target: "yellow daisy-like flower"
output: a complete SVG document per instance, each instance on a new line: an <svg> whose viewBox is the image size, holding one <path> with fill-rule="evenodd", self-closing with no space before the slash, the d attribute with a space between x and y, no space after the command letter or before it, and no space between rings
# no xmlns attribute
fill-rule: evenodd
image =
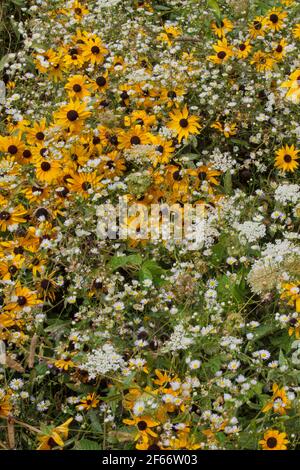
<svg viewBox="0 0 300 470"><path fill-rule="evenodd" d="M276 32L282 29L284 25L284 20L287 16L287 13L282 11L281 8L273 8L266 16L267 22L267 26Z"/></svg>
<svg viewBox="0 0 300 470"><path fill-rule="evenodd" d="M12 297L10 302L6 305L5 310L13 312L19 312L25 308L32 307L43 303L37 298L36 293L28 288L18 285L15 289Z"/></svg>
<svg viewBox="0 0 300 470"><path fill-rule="evenodd" d="M286 433L281 433L277 430L269 429L264 434L263 439L259 441L259 443L262 447L263 450L269 450L267 451L278 450L287 450L287 445L289 441L285 438L287 437Z"/></svg>
<svg viewBox="0 0 300 470"><path fill-rule="evenodd" d="M24 205L19 205L13 208L3 208L0 212L0 231L6 231L9 226L17 224L26 222L26 218L23 217L27 214L27 210L22 206Z"/></svg>
<svg viewBox="0 0 300 470"><path fill-rule="evenodd" d="M74 15L77 20L81 20L83 16L88 14L89 12L85 5L76 0L73 4L72 6L72 10L74 13Z"/></svg>
<svg viewBox="0 0 300 470"><path fill-rule="evenodd" d="M103 44L100 38L96 37L93 37L88 39L87 43L83 46L83 56L85 60L98 65L103 63L104 61L104 57L107 55L108 51L106 47Z"/></svg>
<svg viewBox="0 0 300 470"><path fill-rule="evenodd" d="M83 126L85 121L91 114L86 108L86 103L80 103L77 99L76 101L72 101L66 105L62 107L56 112L54 116L57 124L60 126L70 130L72 132L79 132Z"/></svg>
<svg viewBox="0 0 300 470"><path fill-rule="evenodd" d="M288 303L289 305L293 305L295 308L296 312L300 313L300 283L286 283L282 286L284 290L284 291L281 295L281 299L289 299Z"/></svg>
<svg viewBox="0 0 300 470"><path fill-rule="evenodd" d="M86 77L85 77L81 75L75 75L71 77L70 77L67 83L66 82L65 88L68 94L71 99L75 98L76 99L82 99L90 94L89 91L89 85L88 85Z"/></svg>
<svg viewBox="0 0 300 470"><path fill-rule="evenodd" d="M234 123L231 124L225 123L223 125L218 121L215 122L215 123L211 125L211 128L215 128L221 132L222 133L223 133L226 138L230 138L229 137L237 134L237 125Z"/></svg>
<svg viewBox="0 0 300 470"><path fill-rule="evenodd" d="M141 125L136 125L126 131L121 132L118 138L119 145L118 146L119 149L129 149L136 145L145 145L150 143L150 137L148 132L143 129Z"/></svg>
<svg viewBox="0 0 300 470"><path fill-rule="evenodd" d="M243 59L248 57L248 56L251 51L252 47L249 40L247 40L242 42L237 46L236 55L239 59Z"/></svg>
<svg viewBox="0 0 300 470"><path fill-rule="evenodd" d="M254 54L250 63L255 65L258 72L264 72L272 69L275 63L275 61L271 56L266 53L263 52L263 51L259 51L255 53Z"/></svg>
<svg viewBox="0 0 300 470"><path fill-rule="evenodd" d="M83 411L81 410L86 410L86 411L93 408L97 408L97 407L99 403L101 401L97 398L96 393L89 393L85 398L81 399L80 403L76 406L77 410Z"/></svg>
<svg viewBox="0 0 300 470"><path fill-rule="evenodd" d="M290 401L287 396L284 388L280 389L278 385L277 384L273 384L272 391L273 391L273 395L270 401L263 407L262 412L265 413L271 410L275 413L279 413L281 415L285 415L288 409L290 409Z"/></svg>
<svg viewBox="0 0 300 470"><path fill-rule="evenodd" d="M10 136L0 137L0 152L6 153L11 156L18 158L22 157L22 154L25 148L24 142L22 142L20 135L16 136Z"/></svg>
<svg viewBox="0 0 300 470"><path fill-rule="evenodd" d="M216 54L207 57L208 60L217 64L222 64L222 63L227 61L228 59L234 55L234 53L232 47L228 45L227 39L223 37L223 39L218 41L217 44L213 45L213 49L215 50Z"/></svg>
<svg viewBox="0 0 300 470"><path fill-rule="evenodd" d="M37 450L51 450L56 447L60 448L64 448L64 441L68 438L69 430L69 426L73 419L74 418L70 418L61 425L56 427L48 432L47 434L43 434L38 437L40 443Z"/></svg>
<svg viewBox="0 0 300 470"><path fill-rule="evenodd" d="M27 127L26 130L26 138L27 142L31 145L43 145L43 141L45 140L46 123L46 119L44 118L39 122L35 122L31 128Z"/></svg>
<svg viewBox="0 0 300 470"><path fill-rule="evenodd" d="M228 33L233 30L233 24L229 19L225 18L221 19L223 20L217 21L219 22L214 21L211 23L211 27L214 33L220 38L224 37Z"/></svg>
<svg viewBox="0 0 300 470"><path fill-rule="evenodd" d="M150 416L144 415L146 416L141 416L135 417L132 419L125 419L123 420L124 424L126 424L130 426L135 426L137 429L137 433L135 437L135 440L142 438L147 441L150 437L148 436L157 437L157 433L156 433L151 429L159 425L160 423L152 419L152 417Z"/></svg>
<svg viewBox="0 0 300 470"><path fill-rule="evenodd" d="M249 25L249 32L252 39L254 39L258 37L259 36L264 36L267 26L267 19L261 16L258 16L254 18L254 19Z"/></svg>
<svg viewBox="0 0 300 470"><path fill-rule="evenodd" d="M300 101L300 69L298 69L292 73L289 77L289 80L282 83L281 87L289 89L286 94L285 98L297 105Z"/></svg>
<svg viewBox="0 0 300 470"><path fill-rule="evenodd" d="M273 53L274 57L277 61L281 61L286 54L286 47L288 44L286 40L285 39L281 39L276 45L273 50Z"/></svg>
<svg viewBox="0 0 300 470"><path fill-rule="evenodd" d="M185 138L186 139L191 135L199 134L201 127L198 116L190 115L186 104L182 110L176 109L169 114L171 119L167 125L171 129L172 129L176 132L179 143Z"/></svg>
<svg viewBox="0 0 300 470"><path fill-rule="evenodd" d="M299 150L296 149L294 145L290 146L286 145L282 147L276 152L275 167L276 167L285 172L289 171L290 172L294 172L297 168L299 164L298 162L297 162Z"/></svg>
<svg viewBox="0 0 300 470"><path fill-rule="evenodd" d="M293 30L293 35L295 39L300 39L300 22L298 25L297 23Z"/></svg>
<svg viewBox="0 0 300 470"><path fill-rule="evenodd" d="M91 173L73 173L67 181L69 187L71 191L81 195L86 199L86 198L90 197L91 191L95 191L95 189L99 189L100 185L101 176L97 175L97 172Z"/></svg>
<svg viewBox="0 0 300 470"><path fill-rule="evenodd" d="M35 165L36 173L36 177L39 181L50 184L56 181L57 181L61 171L61 167L59 162L54 160L49 160L41 158L36 160Z"/></svg>

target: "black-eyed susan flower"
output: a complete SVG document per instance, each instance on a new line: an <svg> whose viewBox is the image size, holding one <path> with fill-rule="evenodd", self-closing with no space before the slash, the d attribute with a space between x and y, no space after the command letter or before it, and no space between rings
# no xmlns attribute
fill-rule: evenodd
<svg viewBox="0 0 300 470"><path fill-rule="evenodd" d="M0 211L0 231L6 231L10 226L15 225L26 222L26 218L25 217L27 213L27 211L24 207L24 206L20 204L14 207L2 207Z"/></svg>
<svg viewBox="0 0 300 470"><path fill-rule="evenodd" d="M121 149L129 149L137 145L145 145L149 143L150 141L149 133L143 129L141 125L134 125L134 126L130 128L127 130L121 132L118 138L118 143L119 141L118 148Z"/></svg>
<svg viewBox="0 0 300 470"><path fill-rule="evenodd" d="M218 130L219 132L223 133L226 138L228 138L232 136L237 134L237 127L236 123L226 123L222 124L218 121L215 122L215 123L211 125L211 128L214 128Z"/></svg>
<svg viewBox="0 0 300 470"><path fill-rule="evenodd" d="M221 64L225 62L231 57L234 55L233 48L229 45L227 39L223 37L220 41L219 39L217 43L212 46L216 53L215 55L211 55L207 57L208 60L216 64Z"/></svg>
<svg viewBox="0 0 300 470"><path fill-rule="evenodd" d="M290 146L286 145L277 150L276 154L275 163L275 167L285 172L293 172L298 168L299 164L297 161L299 158L298 154L299 150L296 149L294 145Z"/></svg>
<svg viewBox="0 0 300 470"><path fill-rule="evenodd" d="M250 44L250 40L246 40L241 42L240 42L236 48L236 56L240 59L244 59L248 57L252 49L252 45Z"/></svg>
<svg viewBox="0 0 300 470"><path fill-rule="evenodd" d="M293 30L293 35L295 39L300 39L300 22L298 25L297 23Z"/></svg>
<svg viewBox="0 0 300 470"><path fill-rule="evenodd" d="M269 11L266 16L267 22L268 29L269 28L277 32L278 31L282 29L284 25L284 20L287 16L287 13L281 10L283 9L279 8L275 8L270 11Z"/></svg>
<svg viewBox="0 0 300 470"><path fill-rule="evenodd" d="M69 78L65 86L66 92L67 90L68 96L72 99L82 99L90 94L89 89L89 84L87 80L87 78L82 75L77 74Z"/></svg>
<svg viewBox="0 0 300 470"><path fill-rule="evenodd" d="M254 39L258 37L259 36L264 36L267 28L267 19L261 16L256 16L253 21L249 24L249 32L252 39Z"/></svg>
<svg viewBox="0 0 300 470"><path fill-rule="evenodd" d="M288 44L286 40L283 37L274 47L272 51L272 53L277 61L279 61L283 60L283 59L286 54L286 48Z"/></svg>
<svg viewBox="0 0 300 470"><path fill-rule="evenodd" d="M275 63L275 60L269 54L262 51L258 51L253 54L251 61L250 59L251 64L255 65L257 71L259 72L263 72L267 71L272 70L273 67Z"/></svg>
<svg viewBox="0 0 300 470"><path fill-rule="evenodd" d="M134 417L131 419L123 419L123 423L128 425L131 426L135 426L137 431L135 436L135 440L142 438L145 440L149 440L149 436L153 437L157 437L157 433L153 431L152 427L153 428L154 428L160 424L159 422L154 420L151 416L145 415L143 416L138 416Z"/></svg>
<svg viewBox="0 0 300 470"><path fill-rule="evenodd" d="M279 430L269 429L264 434L263 439L260 440L259 443L262 447L263 450L269 450L267 451L278 450L287 450L287 445L289 442L286 433L277 431Z"/></svg>
<svg viewBox="0 0 300 470"><path fill-rule="evenodd" d="M227 18L223 18L223 19L218 21L214 21L211 23L211 27L214 33L220 38L224 37L228 33L233 30L233 23Z"/></svg>
<svg viewBox="0 0 300 470"><path fill-rule="evenodd" d="M83 411L87 411L90 409L97 408L100 402L99 398L96 395L96 393L91 393L86 396L87 397L82 398L76 408L80 411L85 410Z"/></svg>
<svg viewBox="0 0 300 470"><path fill-rule="evenodd" d="M39 122L34 122L32 127L27 127L26 130L26 139L29 145L43 145L43 141L44 141L46 136L45 134L47 127L45 118L44 118Z"/></svg>
<svg viewBox="0 0 300 470"><path fill-rule="evenodd" d="M77 99L76 101L72 101L66 105L62 106L54 115L56 124L64 128L68 129L72 132L79 132L83 126L86 119L90 116L91 112L87 110L86 104L79 102Z"/></svg>
<svg viewBox="0 0 300 470"><path fill-rule="evenodd" d="M39 444L36 450L51 450L55 448L60 449L64 448L64 443L67 439L69 434L69 426L73 419L74 418L70 418L63 423L63 424L41 433L38 437Z"/></svg>
<svg viewBox="0 0 300 470"><path fill-rule="evenodd" d="M178 109L173 110L170 114L170 120L167 125L170 129L174 130L177 136L178 141L180 142L184 139L186 139L191 135L199 134L201 127L198 116L190 115L186 104L182 110Z"/></svg>
<svg viewBox="0 0 300 470"><path fill-rule="evenodd" d="M270 401L266 402L268 403L263 407L262 412L265 413L272 410L275 413L277 413L281 415L285 415L286 414L288 409L290 409L290 401L287 396L285 389L283 387L281 388L275 383L272 387L273 395Z"/></svg>
<svg viewBox="0 0 300 470"><path fill-rule="evenodd" d="M16 158L21 157L23 152L25 148L24 142L21 140L21 136L19 135L17 136L12 136L0 137L0 152L3 152L7 154Z"/></svg>
<svg viewBox="0 0 300 470"><path fill-rule="evenodd" d="M100 38L94 35L88 38L88 40L83 47L83 56L85 60L97 65L101 64L104 62L104 58L108 52L107 48L104 46Z"/></svg>
<svg viewBox="0 0 300 470"><path fill-rule="evenodd" d="M5 310L13 312L19 312L25 308L27 309L33 307L37 305L41 305L41 301L37 297L36 292L31 290L28 288L19 284L17 284L14 290L9 302L5 307Z"/></svg>
<svg viewBox="0 0 300 470"><path fill-rule="evenodd" d="M300 283L288 282L289 283L285 283L282 285L283 291L281 295L281 299L286 299L288 300L288 304L294 306L296 312L300 313Z"/></svg>
<svg viewBox="0 0 300 470"><path fill-rule="evenodd" d="M287 100L293 102L291 103L298 104L300 101L300 69L296 69L289 77L289 80L286 81L281 84L281 87L285 88L289 88L285 96Z"/></svg>
<svg viewBox="0 0 300 470"><path fill-rule="evenodd" d="M67 180L67 184L70 189L70 191L82 196L82 197L86 198L90 197L91 193L103 186L100 183L102 176L98 175L96 171L91 173L73 173Z"/></svg>
<svg viewBox="0 0 300 470"><path fill-rule="evenodd" d="M50 184L55 182L58 178L60 174L61 168L60 162L55 160L46 159L40 158L35 161L36 177L41 183L48 183Z"/></svg>

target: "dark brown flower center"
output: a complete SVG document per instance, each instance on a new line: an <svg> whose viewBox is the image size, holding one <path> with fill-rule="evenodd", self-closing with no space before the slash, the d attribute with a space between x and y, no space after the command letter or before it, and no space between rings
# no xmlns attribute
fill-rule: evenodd
<svg viewBox="0 0 300 470"><path fill-rule="evenodd" d="M281 53L283 51L283 47L280 45L278 45L276 49L276 52Z"/></svg>
<svg viewBox="0 0 300 470"><path fill-rule="evenodd" d="M242 52L243 51L246 49L246 45L244 44L240 44L239 48Z"/></svg>
<svg viewBox="0 0 300 470"><path fill-rule="evenodd" d="M274 24L278 23L279 19L279 17L275 14L271 14L270 17L270 21Z"/></svg>
<svg viewBox="0 0 300 470"><path fill-rule="evenodd" d="M94 46L91 48L91 52L96 55L99 54L100 50L98 46L94 45L96 46Z"/></svg>
<svg viewBox="0 0 300 470"><path fill-rule="evenodd" d="M106 85L107 81L105 77L101 76L99 76L98 78L97 76L96 82L99 87L102 87Z"/></svg>
<svg viewBox="0 0 300 470"><path fill-rule="evenodd" d="M45 171L45 172L50 170L51 168L51 166L49 162L42 162L41 167L42 170Z"/></svg>
<svg viewBox="0 0 300 470"><path fill-rule="evenodd" d="M15 155L18 151L18 149L16 145L10 145L7 150L11 155Z"/></svg>
<svg viewBox="0 0 300 470"><path fill-rule="evenodd" d="M182 128L184 128L188 127L188 123L189 124L187 119L183 118L184 119L180 119L179 124Z"/></svg>
<svg viewBox="0 0 300 470"><path fill-rule="evenodd" d="M160 145L156 147L156 151L162 154L164 150L164 147L161 145Z"/></svg>
<svg viewBox="0 0 300 470"><path fill-rule="evenodd" d="M286 163L290 163L292 161L292 157L288 154L284 155L284 160Z"/></svg>
<svg viewBox="0 0 300 470"><path fill-rule="evenodd" d="M100 144L101 141L99 137L98 136L94 136L92 141L93 145L97 145Z"/></svg>
<svg viewBox="0 0 300 470"><path fill-rule="evenodd" d="M109 138L109 142L113 145L118 145L118 140L117 136L114 135Z"/></svg>
<svg viewBox="0 0 300 470"><path fill-rule="evenodd" d="M22 155L24 156L22 157L26 159L31 157L32 155L30 150L26 149L27 150L24 150Z"/></svg>
<svg viewBox="0 0 300 470"><path fill-rule="evenodd" d="M181 181L183 179L180 173L180 170L178 170L174 172L173 175L173 179L176 181Z"/></svg>
<svg viewBox="0 0 300 470"><path fill-rule="evenodd" d="M19 306L23 306L26 305L27 301L26 297L24 296L18 296L17 301L17 302Z"/></svg>
<svg viewBox="0 0 300 470"><path fill-rule="evenodd" d="M36 138L39 140L44 140L45 136L43 132L37 132L36 134Z"/></svg>
<svg viewBox="0 0 300 470"><path fill-rule="evenodd" d="M16 266L12 265L13 266L10 266L8 270L11 275L14 275L17 271L17 270Z"/></svg>
<svg viewBox="0 0 300 470"><path fill-rule="evenodd" d="M10 213L6 211L2 211L1 213L0 211L0 220L8 221L11 217L11 214Z"/></svg>
<svg viewBox="0 0 300 470"><path fill-rule="evenodd" d="M255 30L259 31L262 27L262 26L261 22L257 21L254 21L254 24L253 22Z"/></svg>
<svg viewBox="0 0 300 470"><path fill-rule="evenodd" d="M42 288L42 289L46 290L50 288L51 287L51 283L50 280L46 279L42 279L40 284Z"/></svg>
<svg viewBox="0 0 300 470"><path fill-rule="evenodd" d="M272 437L268 438L266 442L268 447L268 448L272 449L276 447L277 445L277 439L275 437Z"/></svg>
<svg viewBox="0 0 300 470"><path fill-rule="evenodd" d="M172 99L176 98L177 95L175 91L172 90L167 93L168 98Z"/></svg>
<svg viewBox="0 0 300 470"><path fill-rule="evenodd" d="M72 122L73 122L77 119L78 119L79 116L77 111L75 110L69 110L67 113L67 119Z"/></svg>
<svg viewBox="0 0 300 470"><path fill-rule="evenodd" d="M84 191L88 191L92 186L91 183L86 181L87 182L82 183L82 188Z"/></svg>
<svg viewBox="0 0 300 470"><path fill-rule="evenodd" d="M223 59L225 58L227 54L226 53L225 51L220 51L217 55L218 58L222 60Z"/></svg>
<svg viewBox="0 0 300 470"><path fill-rule="evenodd" d="M141 431L143 431L147 429L147 424L146 422L142 420L141 422L140 420L137 424L138 429Z"/></svg>
<svg viewBox="0 0 300 470"><path fill-rule="evenodd" d="M79 93L82 89L81 85L77 84L74 84L73 87L73 91L77 93Z"/></svg>
<svg viewBox="0 0 300 470"><path fill-rule="evenodd" d="M130 139L130 143L133 145L139 145L141 142L140 138L138 136L134 136Z"/></svg>
<svg viewBox="0 0 300 470"><path fill-rule="evenodd" d="M82 9L78 7L76 7L75 10L74 10L77 15L81 15L82 11Z"/></svg>

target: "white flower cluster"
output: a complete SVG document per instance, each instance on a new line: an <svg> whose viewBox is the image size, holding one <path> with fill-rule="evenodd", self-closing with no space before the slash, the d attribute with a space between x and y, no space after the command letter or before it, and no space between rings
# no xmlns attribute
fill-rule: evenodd
<svg viewBox="0 0 300 470"><path fill-rule="evenodd" d="M288 240L278 240L273 244L268 242L266 249L261 254L262 257L254 263L248 275L248 281L253 291L257 293L268 292L285 279L286 280L291 276L299 275L300 248L296 246Z"/></svg>
<svg viewBox="0 0 300 470"><path fill-rule="evenodd" d="M100 375L104 375L109 372L116 371L125 366L125 363L121 355L117 353L112 345L107 343L100 348L94 350L89 355L88 353L86 362L80 366L81 369L87 371L90 379L95 378Z"/></svg>
<svg viewBox="0 0 300 470"><path fill-rule="evenodd" d="M170 337L169 341L166 342L162 350L164 352L183 350L187 349L193 342L193 339L187 336L186 328L184 327L182 323L179 323L179 324L175 326L174 330Z"/></svg>
<svg viewBox="0 0 300 470"><path fill-rule="evenodd" d="M236 227L242 239L246 239L247 241L251 243L256 241L259 239L264 237L266 233L266 229L265 225L261 224L258 222L256 222L247 221L242 224L237 224Z"/></svg>
<svg viewBox="0 0 300 470"><path fill-rule="evenodd" d="M279 185L275 191L275 195L274 196L276 201L284 205L288 204L289 203L297 203L300 198L300 186L297 184L281 184L283 185Z"/></svg>

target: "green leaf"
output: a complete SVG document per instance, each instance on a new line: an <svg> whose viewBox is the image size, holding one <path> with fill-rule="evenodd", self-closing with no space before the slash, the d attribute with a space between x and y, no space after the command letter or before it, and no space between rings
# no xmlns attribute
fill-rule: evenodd
<svg viewBox="0 0 300 470"><path fill-rule="evenodd" d="M91 423L91 426L94 431L100 433L98 432L102 432L102 427L96 412L96 411L92 409L88 411L88 415L90 419Z"/></svg>
<svg viewBox="0 0 300 470"><path fill-rule="evenodd" d="M219 20L221 17L221 12L218 1L216 0L207 0L207 4L210 9L213 10L214 13Z"/></svg>
<svg viewBox="0 0 300 470"><path fill-rule="evenodd" d="M0 61L0 71L2 71L3 70L5 66L8 61L8 54L7 54L3 56Z"/></svg>
<svg viewBox="0 0 300 470"><path fill-rule="evenodd" d="M128 266L140 266L143 262L143 258L138 254L131 254L133 255L123 256L113 256L109 262L109 265L113 271L117 270L118 268Z"/></svg>
<svg viewBox="0 0 300 470"><path fill-rule="evenodd" d="M76 450L98 451L103 449L101 447L97 442L87 439L81 439L80 441L76 442L75 447Z"/></svg>
<svg viewBox="0 0 300 470"><path fill-rule="evenodd" d="M226 194L230 195L232 192L232 179L231 174L229 169L228 169L225 174L224 179L224 187Z"/></svg>

